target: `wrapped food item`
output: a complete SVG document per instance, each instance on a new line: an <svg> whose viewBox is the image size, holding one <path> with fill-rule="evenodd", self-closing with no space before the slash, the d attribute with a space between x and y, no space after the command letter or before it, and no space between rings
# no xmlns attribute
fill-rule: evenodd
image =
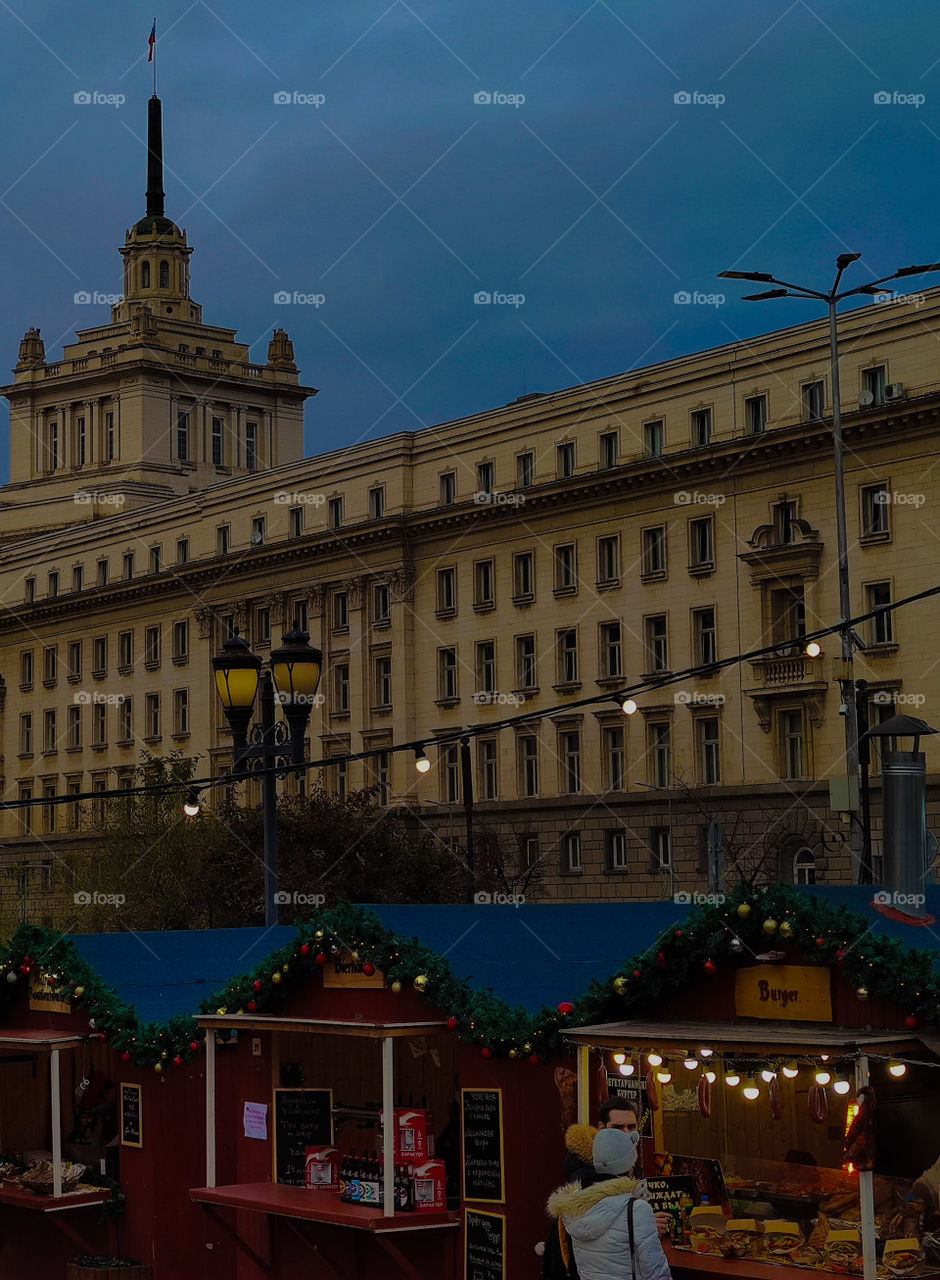
<svg viewBox="0 0 940 1280"><path fill-rule="evenodd" d="M813 1229L807 1242L808 1246L816 1250L821 1254L825 1248L829 1233L832 1228L828 1216L820 1209L818 1217L814 1224Z"/></svg>
<svg viewBox="0 0 940 1280"><path fill-rule="evenodd" d="M859 1230L831 1230L827 1239L825 1253L825 1264L830 1270L844 1274L849 1274L856 1268L862 1254L861 1238Z"/></svg>
<svg viewBox="0 0 940 1280"><path fill-rule="evenodd" d="M719 1238L719 1246L722 1256L730 1258L739 1258L754 1256L761 1234L761 1230L755 1218L741 1218L727 1220L724 1235Z"/></svg>
<svg viewBox="0 0 940 1280"><path fill-rule="evenodd" d="M775 1258L790 1258L803 1244L803 1237L797 1222L778 1219L774 1219L764 1222L764 1246L766 1254Z"/></svg>
<svg viewBox="0 0 940 1280"><path fill-rule="evenodd" d="M911 1237L888 1240L884 1248L883 1263L890 1276L900 1276L907 1275L917 1270L924 1260L924 1252L922 1246L916 1238Z"/></svg>
<svg viewBox="0 0 940 1280"><path fill-rule="evenodd" d="M693 1208L689 1215L690 1243L693 1250L697 1252L717 1255L721 1253L721 1244L726 1228L726 1221L721 1206L701 1205Z"/></svg>

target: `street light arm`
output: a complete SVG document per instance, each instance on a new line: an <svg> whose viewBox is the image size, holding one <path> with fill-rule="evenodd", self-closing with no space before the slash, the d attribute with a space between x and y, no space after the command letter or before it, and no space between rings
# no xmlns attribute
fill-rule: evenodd
<svg viewBox="0 0 940 1280"><path fill-rule="evenodd" d="M828 295L818 292L807 287L780 280L770 273L724 271L718 274L718 278L738 279L778 285L794 292L794 296L803 296L828 302Z"/></svg>

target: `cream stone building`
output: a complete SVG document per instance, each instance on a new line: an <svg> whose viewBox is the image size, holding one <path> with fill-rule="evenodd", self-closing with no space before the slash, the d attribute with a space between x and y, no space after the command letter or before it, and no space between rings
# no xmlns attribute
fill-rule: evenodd
<svg viewBox="0 0 940 1280"><path fill-rule="evenodd" d="M309 759L327 759L321 778L339 791L377 782L441 837L461 841L464 821L459 748L436 749L434 737L470 727L478 849L497 840L514 884L537 864L528 893L587 900L709 890L707 828L718 819L744 852L769 829L773 873L800 881L850 881L855 873L828 784L846 771L834 637L816 661L803 656L799 635L839 620L827 325L813 322L426 428L308 458L302 456L303 403L315 390L300 383L290 338L275 330L264 366L251 363L234 330L207 325L190 294L187 236L164 216L159 146L152 143L146 214L125 236L124 293L108 324L81 331L59 358L48 359L37 330L26 332L11 385L11 482L0 491L0 547L3 798L11 800L108 790L128 779L142 751L199 756L198 773L221 775L231 762L231 739L214 690L209 662L235 625L263 657L297 619L324 653L323 698L309 721ZM853 615L935 585L937 553L940 290L847 313L839 322ZM929 720L940 716L935 604L927 600L865 623L855 675L868 681L873 719L904 709ZM79 839L72 807L3 812L0 859L19 889ZM636 694L637 714L625 716L614 693L642 681L791 639L791 651ZM390 748L423 741L434 767L419 778L412 753ZM485 733L485 726L536 710L550 715ZM151 100L151 138L159 140L159 102ZM937 751L926 741L931 797Z"/></svg>

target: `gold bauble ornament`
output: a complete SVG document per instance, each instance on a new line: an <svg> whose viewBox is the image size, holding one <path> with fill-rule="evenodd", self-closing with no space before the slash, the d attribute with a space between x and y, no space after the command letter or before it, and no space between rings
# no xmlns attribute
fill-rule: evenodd
<svg viewBox="0 0 940 1280"><path fill-rule="evenodd" d="M318 929L315 935L318 940L322 940L325 936L325 931L322 929Z"/></svg>
<svg viewBox="0 0 940 1280"><path fill-rule="evenodd" d="M282 972L286 972L285 973L289 971L289 966L286 962L282 967Z"/></svg>
<svg viewBox="0 0 940 1280"><path fill-rule="evenodd" d="M166 1050L162 1050L164 1051L161 1051L161 1058L162 1060L166 1060L168 1056L168 1054Z"/></svg>
<svg viewBox="0 0 940 1280"><path fill-rule="evenodd" d="M784 938L790 938L793 933L793 927L792 923L785 919L780 925L779 930L780 936Z"/></svg>
<svg viewBox="0 0 940 1280"><path fill-rule="evenodd" d="M84 987L80 985L75 987L74 992L74 997L79 1000L84 994Z"/></svg>
<svg viewBox="0 0 940 1280"><path fill-rule="evenodd" d="M160 1073L164 1070L161 1062L157 1062L154 1066L154 1070L156 1073Z"/></svg>
<svg viewBox="0 0 940 1280"><path fill-rule="evenodd" d="M402 991L402 983L398 980L396 980L391 983L391 988L392 992L397 994Z"/></svg>
<svg viewBox="0 0 940 1280"><path fill-rule="evenodd" d="M860 986L856 992L857 998L862 1001L869 999L869 990L864 986Z"/></svg>
<svg viewBox="0 0 940 1280"><path fill-rule="evenodd" d="M227 1011L224 1006L217 1008L217 1016L224 1016Z"/></svg>
<svg viewBox="0 0 940 1280"><path fill-rule="evenodd" d="M272 983L277 984L281 982L281 973L276 971L272 974L271 979Z"/></svg>
<svg viewBox="0 0 940 1280"><path fill-rule="evenodd" d="M614 981L614 987L615 993L622 996L622 995L626 994L628 987L627 979L623 977L617 977Z"/></svg>
<svg viewBox="0 0 940 1280"><path fill-rule="evenodd" d="M533 1047L530 1042L526 1042L523 1046L523 1053L529 1054L533 1051Z"/></svg>
<svg viewBox="0 0 940 1280"><path fill-rule="evenodd" d="M737 915L742 919L746 919L750 916L752 908L748 903L743 902L737 906Z"/></svg>
<svg viewBox="0 0 940 1280"><path fill-rule="evenodd" d="M509 1052L508 1056L513 1059L518 1058L518 1052L515 1048L511 1048Z"/></svg>
<svg viewBox="0 0 940 1280"><path fill-rule="evenodd" d="M414 986L417 991L421 992L425 992L428 986L428 980L427 976L423 974L418 974L414 980Z"/></svg>
<svg viewBox="0 0 940 1280"><path fill-rule="evenodd" d="M776 933L778 929L778 922L772 918L768 918L764 920L762 928L765 933L769 935L772 935Z"/></svg>

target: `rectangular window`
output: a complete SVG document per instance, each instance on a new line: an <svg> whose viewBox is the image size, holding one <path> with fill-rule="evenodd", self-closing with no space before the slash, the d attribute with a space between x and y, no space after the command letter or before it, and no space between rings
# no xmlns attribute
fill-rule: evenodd
<svg viewBox="0 0 940 1280"><path fill-rule="evenodd" d="M30 576L25 579L24 586L24 598L26 603L33 603L36 598L36 581L35 577Z"/></svg>
<svg viewBox="0 0 940 1280"><path fill-rule="evenodd" d="M100 825L104 822L105 802L103 795L107 788L107 783L105 779L97 778L92 780L92 791L96 796L101 795L102 799L95 799L93 802L93 813L94 821Z"/></svg>
<svg viewBox="0 0 940 1280"><path fill-rule="evenodd" d="M145 696L145 736L149 739L157 739L161 737L160 711L160 693L150 693Z"/></svg>
<svg viewBox="0 0 940 1280"><path fill-rule="evenodd" d="M72 592L80 592L83 587L83 566L78 565L73 567L72 574Z"/></svg>
<svg viewBox="0 0 940 1280"><path fill-rule="evenodd" d="M22 833L29 834L32 832L32 819L33 809L27 804L32 798L32 787L20 784L18 792L18 799L25 807L20 809Z"/></svg>
<svg viewBox="0 0 940 1280"><path fill-rule="evenodd" d="M619 791L624 790L626 785L625 760L625 738L623 726L604 727L602 736L605 780L608 789Z"/></svg>
<svg viewBox="0 0 940 1280"><path fill-rule="evenodd" d="M349 600L348 593L344 591L335 591L332 596L332 630L337 631L349 630Z"/></svg>
<svg viewBox="0 0 940 1280"><path fill-rule="evenodd" d="M644 444L646 456L651 457L657 457L662 455L664 448L664 420L655 420L644 424Z"/></svg>
<svg viewBox="0 0 940 1280"><path fill-rule="evenodd" d="M519 836L519 847L520 869L524 871L529 870L536 866L539 861L539 847L538 836L531 834L527 834Z"/></svg>
<svg viewBox="0 0 940 1280"><path fill-rule="evenodd" d="M68 823L68 829L72 831L79 831L81 820L81 807L80 802L76 800L68 805L67 815ZM71 796L77 796L81 793L82 785L80 781L68 781L66 788L66 793Z"/></svg>
<svg viewBox="0 0 940 1280"><path fill-rule="evenodd" d="M34 676L33 649L21 651L20 656L20 686L25 691L32 687Z"/></svg>
<svg viewBox="0 0 940 1280"><path fill-rule="evenodd" d="M217 554L221 555L225 555L229 554L231 546L231 526L228 524L224 524L217 527L216 532L217 550Z"/></svg>
<svg viewBox="0 0 940 1280"><path fill-rule="evenodd" d="M70 642L68 648L68 680L80 680L82 673L83 662L82 645L82 640Z"/></svg>
<svg viewBox="0 0 940 1280"><path fill-rule="evenodd" d="M133 664L133 631L124 631L119 633L118 638L118 666L119 670L127 670L131 668Z"/></svg>
<svg viewBox="0 0 940 1280"><path fill-rule="evenodd" d="M554 591L559 592L567 592L575 590L577 586L576 543L558 545L554 547Z"/></svg>
<svg viewBox="0 0 940 1280"><path fill-rule="evenodd" d="M190 421L188 412L179 412L177 416L177 457L179 461L187 463L190 459L190 444L189 439Z"/></svg>
<svg viewBox="0 0 940 1280"><path fill-rule="evenodd" d="M460 797L460 784L461 770L458 745L451 745L444 750L443 757L442 784L442 800L446 803L459 803Z"/></svg>
<svg viewBox="0 0 940 1280"><path fill-rule="evenodd" d="M190 731L189 716L189 692L187 688L173 690L174 714L174 734L178 736L188 736Z"/></svg>
<svg viewBox="0 0 940 1280"><path fill-rule="evenodd" d="M98 560L96 566L96 582L99 587L103 587L107 585L109 580L109 561L106 557Z"/></svg>
<svg viewBox="0 0 940 1280"><path fill-rule="evenodd" d="M57 748L57 732L56 721L57 715L56 711L53 707L52 709L46 709L43 714L43 752L48 753L55 752Z"/></svg>
<svg viewBox="0 0 940 1280"><path fill-rule="evenodd" d="M803 421L818 421L824 417L825 407L825 386L823 380L817 380L803 385L801 392Z"/></svg>
<svg viewBox="0 0 940 1280"><path fill-rule="evenodd" d="M385 513L385 490L384 486L377 486L369 489L369 508L370 518L374 519L378 519L383 517Z"/></svg>
<svg viewBox="0 0 940 1280"><path fill-rule="evenodd" d="M805 777L805 747L803 714L801 710L787 710L779 713L778 724L781 771L781 776L786 779L800 779Z"/></svg>
<svg viewBox="0 0 940 1280"><path fill-rule="evenodd" d="M529 451L518 455L516 460L517 466L517 488L528 488L534 484L534 454Z"/></svg>
<svg viewBox="0 0 940 1280"><path fill-rule="evenodd" d="M643 577L660 577L665 575L666 569L666 533L665 526L658 526L642 530L641 536L642 542L641 572Z"/></svg>
<svg viewBox="0 0 940 1280"><path fill-rule="evenodd" d="M600 537L597 541L597 585L603 585L618 584L620 574L619 535Z"/></svg>
<svg viewBox="0 0 940 1280"><path fill-rule="evenodd" d="M292 616L295 628L309 633L308 618L308 608L306 600L298 599L292 602Z"/></svg>
<svg viewBox="0 0 940 1280"><path fill-rule="evenodd" d="M566 442L556 446L556 452L557 474L558 478L568 478L574 475L575 469L575 447L574 442Z"/></svg>
<svg viewBox="0 0 940 1280"><path fill-rule="evenodd" d="M626 833L622 830L615 830L606 832L606 846L607 866L608 870L626 870L628 865L627 854L627 842Z"/></svg>
<svg viewBox="0 0 940 1280"><path fill-rule="evenodd" d="M799 585L791 588L782 588L771 591L770 597L771 619L771 643L775 645L800 640L806 631L803 586Z"/></svg>
<svg viewBox="0 0 940 1280"><path fill-rule="evenodd" d="M381 789L381 798L383 803L387 803L390 786L390 759L388 751L382 751L373 756L373 773L374 781Z"/></svg>
<svg viewBox="0 0 940 1280"><path fill-rule="evenodd" d="M133 730L132 726L133 716L132 712L133 706L133 701L131 697L124 697L123 701L119 704L119 740L127 742L133 740Z"/></svg>
<svg viewBox="0 0 940 1280"><path fill-rule="evenodd" d="M691 415L692 437L692 447L701 447L710 445L712 436L712 412L710 408L693 411Z"/></svg>
<svg viewBox="0 0 940 1280"><path fill-rule="evenodd" d="M647 656L647 668L650 673L669 671L667 619L666 615L656 615L645 618L645 637Z"/></svg>
<svg viewBox="0 0 940 1280"><path fill-rule="evenodd" d="M453 505L456 501L456 473L452 471L441 473L439 478L440 482L440 505L444 506Z"/></svg>
<svg viewBox="0 0 940 1280"><path fill-rule="evenodd" d="M148 626L145 630L145 646L144 651L145 665L151 667L159 665L161 654L161 630L160 625Z"/></svg>
<svg viewBox="0 0 940 1280"><path fill-rule="evenodd" d="M495 482L495 465L492 461L488 461L477 464L477 487L479 493L488 495L493 493Z"/></svg>
<svg viewBox="0 0 940 1280"><path fill-rule="evenodd" d="M516 636L516 686L521 690L532 690L537 687L536 674L536 660L535 635Z"/></svg>
<svg viewBox="0 0 940 1280"><path fill-rule="evenodd" d="M373 613L373 624L382 626L390 621L390 590L388 585L384 583L375 583L373 587L372 597Z"/></svg>
<svg viewBox="0 0 940 1280"><path fill-rule="evenodd" d="M348 762L345 760L339 760L334 767L334 776L336 793L340 798L344 798L348 793Z"/></svg>
<svg viewBox="0 0 940 1280"><path fill-rule="evenodd" d="M661 722L653 722L648 725L648 746L650 765L650 784L657 788L668 788L671 783L671 725L666 721Z"/></svg>
<svg viewBox="0 0 940 1280"><path fill-rule="evenodd" d="M128 552L123 554L123 576L125 580L129 580L133 579L134 573L134 552Z"/></svg>
<svg viewBox="0 0 940 1280"><path fill-rule="evenodd" d="M47 593L50 598L57 598L59 589L59 575L58 571L51 571L48 575L48 589Z"/></svg>
<svg viewBox="0 0 940 1280"><path fill-rule="evenodd" d="M54 684L57 680L57 664L58 652L57 645L53 645L44 647L44 666L43 670L44 680L44 684L49 685Z"/></svg>
<svg viewBox="0 0 940 1280"><path fill-rule="evenodd" d="M491 608L495 602L495 575L493 559L474 562L474 606L478 608Z"/></svg>
<svg viewBox="0 0 940 1280"><path fill-rule="evenodd" d="M478 743L478 767L480 782L481 799L494 800L498 798L498 767L497 744L496 739L480 739Z"/></svg>
<svg viewBox="0 0 940 1280"><path fill-rule="evenodd" d="M764 433L767 427L768 415L768 401L765 393L745 398L745 416L747 433L754 435Z"/></svg>
<svg viewBox="0 0 940 1280"><path fill-rule="evenodd" d="M189 562L190 556L190 543L188 538L177 539L176 550L176 560L178 565L183 565Z"/></svg>
<svg viewBox="0 0 940 1280"><path fill-rule="evenodd" d="M189 657L189 623L187 619L174 622L172 636L173 660L177 662L187 661Z"/></svg>
<svg viewBox="0 0 940 1280"><path fill-rule="evenodd" d="M107 742L107 704L103 703L95 703L93 706L93 744L96 746L104 746Z"/></svg>
<svg viewBox="0 0 940 1280"><path fill-rule="evenodd" d="M709 666L717 661L717 642L715 612L714 606L695 610L692 615L693 623L694 663L699 666Z"/></svg>
<svg viewBox="0 0 940 1280"><path fill-rule="evenodd" d="M438 699L446 701L456 699L458 695L458 685L456 649L452 647L438 649Z"/></svg>
<svg viewBox="0 0 940 1280"><path fill-rule="evenodd" d="M337 714L348 714L350 710L350 667L348 663L338 663L334 668L334 706Z"/></svg>
<svg viewBox="0 0 940 1280"><path fill-rule="evenodd" d="M886 370L884 364L862 371L863 395L862 400L868 400L862 407L879 407L885 404Z"/></svg>
<svg viewBox="0 0 940 1280"><path fill-rule="evenodd" d="M797 518L797 505L795 501L785 500L773 505L773 515L774 537L777 545L791 545L795 540L797 531L795 522Z"/></svg>
<svg viewBox="0 0 940 1280"><path fill-rule="evenodd" d="M696 723L696 730L698 742L700 778L704 785L718 785L721 780L719 734L719 722L717 717L699 717Z"/></svg>
<svg viewBox="0 0 940 1280"><path fill-rule="evenodd" d="M456 610L456 570L452 567L437 570L437 613L449 613Z"/></svg>
<svg viewBox="0 0 940 1280"><path fill-rule="evenodd" d="M600 664L601 676L604 680L623 676L621 623L617 620L600 624Z"/></svg>
<svg viewBox="0 0 940 1280"><path fill-rule="evenodd" d="M266 516L257 516L252 519L252 525L251 542L253 546L259 546L264 544L266 537Z"/></svg>
<svg viewBox="0 0 940 1280"><path fill-rule="evenodd" d="M614 430L600 434L599 438L600 454L599 460L601 469L608 469L616 467L619 459L619 433Z"/></svg>
<svg viewBox="0 0 940 1280"><path fill-rule="evenodd" d="M67 710L67 744L69 750L80 750L82 745L81 722L81 706L72 704Z"/></svg>
<svg viewBox="0 0 940 1280"><path fill-rule="evenodd" d="M577 683L579 678L577 631L573 627L560 630L556 633L557 653L558 658L557 667L558 683L564 685Z"/></svg>
<svg viewBox="0 0 940 1280"><path fill-rule="evenodd" d="M55 798L57 789L55 783L46 783L43 787L43 795L47 803L43 805L43 828L45 833L54 833L56 828L56 806L53 802Z"/></svg>
<svg viewBox="0 0 940 1280"><path fill-rule="evenodd" d="M107 411L105 414L105 460L109 462L115 460L117 456L116 434L115 427L115 416L113 411Z"/></svg>
<svg viewBox="0 0 940 1280"><path fill-rule="evenodd" d="M257 609L255 613L254 630L254 642L260 646L271 645L271 629L270 608L263 606Z"/></svg>
<svg viewBox="0 0 940 1280"><path fill-rule="evenodd" d="M303 532L304 522L303 523L304 512L302 507L291 507L288 512L288 536L292 538L296 538L301 536Z"/></svg>
<svg viewBox="0 0 940 1280"><path fill-rule="evenodd" d="M257 469L258 461L258 423L248 421L245 428L245 466L248 471L253 471Z"/></svg>
<svg viewBox="0 0 940 1280"><path fill-rule="evenodd" d="M690 568L709 568L714 567L714 517L708 516L689 521L690 559Z"/></svg>
<svg viewBox="0 0 940 1280"><path fill-rule="evenodd" d="M514 555L513 564L514 599L530 599L535 595L534 555L531 551Z"/></svg>
<svg viewBox="0 0 940 1280"><path fill-rule="evenodd" d="M650 831L651 868L654 872L669 872L672 867L672 833L670 827L653 827Z"/></svg>
<svg viewBox="0 0 940 1280"><path fill-rule="evenodd" d="M76 421L76 464L79 466L84 466L87 459L87 443L86 420L84 416L79 416Z"/></svg>
<svg viewBox="0 0 940 1280"><path fill-rule="evenodd" d="M213 465L220 467L224 465L224 419L219 416L213 416L211 431L211 453Z"/></svg>
<svg viewBox="0 0 940 1280"><path fill-rule="evenodd" d="M563 862L562 866L563 872L573 873L582 871L581 833L577 832L567 832L563 838Z"/></svg>
<svg viewBox="0 0 940 1280"><path fill-rule="evenodd" d="M519 777L519 788L521 795L527 798L537 797L539 788L538 739L533 735L521 735L518 739Z"/></svg>
<svg viewBox="0 0 940 1280"><path fill-rule="evenodd" d="M162 572L162 545L155 545L149 548L149 559L150 573L154 574Z"/></svg>
<svg viewBox="0 0 940 1280"><path fill-rule="evenodd" d="M894 643L893 622L893 612L878 612L869 622L869 640L872 645L886 645ZM881 609L891 604L891 589L890 582L880 582L866 585L866 611Z"/></svg>
<svg viewBox="0 0 940 1280"><path fill-rule="evenodd" d="M491 640L476 643L475 647L476 687L479 692L495 693L496 689L496 665L495 642Z"/></svg>
<svg viewBox="0 0 940 1280"><path fill-rule="evenodd" d="M581 789L581 754L580 731L563 731L559 736L559 751L561 762L562 780L562 792L568 794L578 794Z"/></svg>
<svg viewBox="0 0 940 1280"><path fill-rule="evenodd" d="M339 496L328 499L328 526L335 529L341 527L343 523L344 513L344 500L342 496Z"/></svg>
<svg viewBox="0 0 940 1280"><path fill-rule="evenodd" d="M392 703L392 660L390 656L381 656L374 659L374 688L376 701L375 707L390 707Z"/></svg>
<svg viewBox="0 0 940 1280"><path fill-rule="evenodd" d="M861 537L876 537L888 534L891 496L886 482L862 487L860 491L862 514Z"/></svg>
<svg viewBox="0 0 940 1280"><path fill-rule="evenodd" d="M20 717L19 750L21 755L32 755L33 751L32 730L32 713L22 713Z"/></svg>
<svg viewBox="0 0 940 1280"><path fill-rule="evenodd" d="M107 670L107 637L103 636L93 638L93 675L104 675Z"/></svg>

